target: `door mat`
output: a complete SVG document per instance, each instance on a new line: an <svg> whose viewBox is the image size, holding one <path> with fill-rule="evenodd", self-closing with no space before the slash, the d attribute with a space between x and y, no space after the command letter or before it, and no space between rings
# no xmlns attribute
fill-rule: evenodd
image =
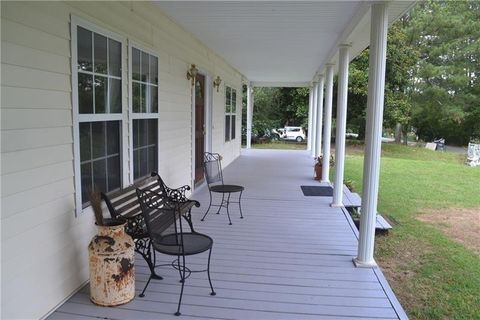
<svg viewBox="0 0 480 320"><path fill-rule="evenodd" d="M306 196L333 196L333 188L330 186L301 186L302 191L305 197Z"/></svg>

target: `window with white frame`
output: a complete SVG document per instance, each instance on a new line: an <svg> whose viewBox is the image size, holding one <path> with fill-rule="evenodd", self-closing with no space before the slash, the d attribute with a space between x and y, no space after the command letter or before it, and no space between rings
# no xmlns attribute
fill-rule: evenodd
<svg viewBox="0 0 480 320"><path fill-rule="evenodd" d="M131 70L130 75L132 91L131 97L132 141L133 139L132 155L133 179L136 180L158 170L158 57L131 46Z"/></svg>
<svg viewBox="0 0 480 320"><path fill-rule="evenodd" d="M82 26L72 20L72 27L73 75L74 105L75 155L76 176L77 197L84 207L88 202L88 192L94 188L99 191L108 192L121 188L122 164L121 166L122 134L122 43L120 39L91 26Z"/></svg>
<svg viewBox="0 0 480 320"><path fill-rule="evenodd" d="M236 125L236 90L226 85L225 104L225 141L227 142L235 139Z"/></svg>

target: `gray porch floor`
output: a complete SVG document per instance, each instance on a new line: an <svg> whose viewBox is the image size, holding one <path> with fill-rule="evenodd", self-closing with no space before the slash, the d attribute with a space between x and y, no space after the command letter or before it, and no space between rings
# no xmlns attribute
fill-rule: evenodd
<svg viewBox="0 0 480 320"><path fill-rule="evenodd" d="M299 185L319 185L313 178L313 161L307 153L302 151L242 150L242 156L224 170L226 183L242 184L246 187L242 202L245 219L239 219L239 212L233 203L231 213L233 225L229 226L226 214L209 214L204 222L199 221L208 203L208 190L204 187L196 191L193 197L202 203L202 207L193 212L196 229L213 237L214 243L212 258L212 279L217 295L213 297L209 295L208 281L205 273L193 274L186 282L182 306L182 318L210 319L337 319L362 318L391 319L406 318L405 314L387 283L380 269L355 268L352 261L357 249L357 232L341 208L330 208L331 197L304 197ZM83 319L100 318L123 319L180 319L174 316L180 288L178 273L169 267L158 271L165 279L158 281L152 280L144 298L136 298L130 303L114 308L97 307L89 301L88 285L76 294L51 315L48 319ZM145 263L140 257L136 259L136 295L144 286L149 273ZM206 262L206 255L187 259L192 268L202 268ZM160 263L168 263L170 258L161 256L156 259Z"/></svg>

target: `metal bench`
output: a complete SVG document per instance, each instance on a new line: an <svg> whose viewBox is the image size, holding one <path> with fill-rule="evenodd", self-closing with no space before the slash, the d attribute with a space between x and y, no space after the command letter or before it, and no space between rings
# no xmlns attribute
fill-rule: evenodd
<svg viewBox="0 0 480 320"><path fill-rule="evenodd" d="M146 188L158 193L165 193L173 202L181 202L179 205L179 210L192 228L190 211L193 206L200 207L200 202L193 200L186 199L185 192L191 189L188 185L175 189L169 188L156 172L152 172L151 176L135 182L135 184L121 190L109 193L110 194L101 193L102 198L105 202L112 218L122 217L127 220L126 231L133 239L135 243L135 251L141 255L147 263L151 273L152 278L157 279L163 278L155 273L155 252L152 248L152 245L148 234L146 224L141 209L136 192L136 188ZM171 219L164 219L164 223L157 224L158 231L161 232L169 228L172 224Z"/></svg>

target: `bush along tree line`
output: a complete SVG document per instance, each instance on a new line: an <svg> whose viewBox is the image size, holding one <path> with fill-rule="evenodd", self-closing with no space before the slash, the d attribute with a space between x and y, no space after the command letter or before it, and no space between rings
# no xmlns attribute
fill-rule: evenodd
<svg viewBox="0 0 480 320"><path fill-rule="evenodd" d="M480 1L427 1L418 3L410 12L390 27L388 35L385 94L384 128L394 130L397 143L412 130L424 141L430 141L437 137L444 137L449 144L466 145L470 140L480 140ZM254 134L263 135L264 130L291 125L307 127L308 117L308 88L255 88L255 107L253 123ZM349 64L349 83L347 129L359 133L359 139L363 139L365 134L365 120L368 86L368 62L369 52L368 47Z"/></svg>
<svg viewBox="0 0 480 320"><path fill-rule="evenodd" d="M285 126L300 126L306 128L308 127L308 110L309 88L284 88L256 87L254 90L254 112L252 128L252 135L258 137L266 135L274 128L281 128ZM242 109L242 128L246 128L246 86L244 86L243 95L243 101L244 105Z"/></svg>

